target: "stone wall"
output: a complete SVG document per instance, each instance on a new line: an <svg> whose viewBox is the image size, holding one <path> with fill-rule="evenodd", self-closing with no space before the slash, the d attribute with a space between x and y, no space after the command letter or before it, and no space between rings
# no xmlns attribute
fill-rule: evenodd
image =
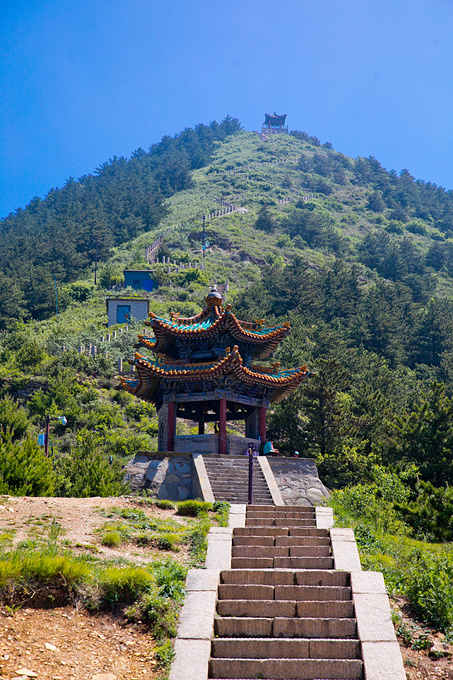
<svg viewBox="0 0 453 680"><path fill-rule="evenodd" d="M169 453L163 454L154 454L139 452L125 467L125 479L129 484L132 492L148 490L159 499L167 499L175 501L181 501L193 497L192 483L193 469L193 463L191 454L173 454Z"/></svg>
<svg viewBox="0 0 453 680"><path fill-rule="evenodd" d="M313 459L301 458L281 458L268 456L267 459L275 478L285 505L303 505L308 506L313 505L328 497L329 493L328 489L323 485L318 476L317 468Z"/></svg>

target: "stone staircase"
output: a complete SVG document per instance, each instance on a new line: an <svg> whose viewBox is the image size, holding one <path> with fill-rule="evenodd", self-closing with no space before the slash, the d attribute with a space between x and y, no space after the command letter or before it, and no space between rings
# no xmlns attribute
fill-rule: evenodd
<svg viewBox="0 0 453 680"><path fill-rule="evenodd" d="M202 456L213 494L216 501L227 501L233 504L243 504L248 502L248 456L241 456L208 454ZM273 505L272 496L257 457L253 459L253 502L263 505Z"/></svg>
<svg viewBox="0 0 453 680"><path fill-rule="evenodd" d="M261 505L247 506L245 527L234 528L231 569L221 571L217 597L217 615L214 622L214 637L211 642L211 657L209 663L209 677L219 679L250 678L308 680L346 679L351 680L363 678L363 667L352 598L349 572L334 570L328 529L316 529L315 508Z"/></svg>

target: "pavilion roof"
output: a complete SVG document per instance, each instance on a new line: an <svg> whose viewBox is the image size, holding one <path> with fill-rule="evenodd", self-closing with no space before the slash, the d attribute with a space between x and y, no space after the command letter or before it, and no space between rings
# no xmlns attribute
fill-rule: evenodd
<svg viewBox="0 0 453 680"><path fill-rule="evenodd" d="M254 365L250 368L245 367L237 345L231 352L228 348L224 357L212 362L193 363L187 364L180 362L151 361L136 353L133 361L138 374L138 379L132 379L121 378L122 386L132 394L148 401L156 401L159 388L162 380L171 381L176 392L179 384L184 392L187 390L187 383L198 383L204 380L214 380L227 375L237 379L237 383L264 388L269 392L269 400L274 403L278 403L292 392L308 375L307 367L303 366L295 369L280 371L278 363L270 367L262 367Z"/></svg>
<svg viewBox="0 0 453 680"><path fill-rule="evenodd" d="M246 342L255 346L257 357L263 358L271 354L290 331L290 323L286 322L277 326L265 327L263 318L254 322L245 322L238 319L231 311L231 304L224 308L217 305L211 305L195 316L187 318L179 318L176 314L169 320L150 313L150 320L145 323L151 327L155 336L138 335L140 345L149 349L156 353L164 353L172 347L177 336L184 339L197 338L213 338L219 334L230 333L234 340Z"/></svg>

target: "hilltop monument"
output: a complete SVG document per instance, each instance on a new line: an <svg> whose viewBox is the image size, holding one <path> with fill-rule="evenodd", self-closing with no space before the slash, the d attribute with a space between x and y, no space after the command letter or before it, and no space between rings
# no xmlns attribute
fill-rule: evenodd
<svg viewBox="0 0 453 680"><path fill-rule="evenodd" d="M308 375L307 366L280 371L280 364L261 365L256 361L269 359L278 345L290 332L289 322L273 327L265 327L263 318L252 323L241 321L231 312L231 305L222 306L223 298L213 287L206 298L206 305L202 312L190 318L180 318L174 312L170 320L159 317L151 312L147 323L154 335L139 335L138 346L152 351L156 358L150 361L137 351L132 361L136 369L137 379L121 377L122 387L135 396L156 405L159 417L158 448L160 452L242 454L251 441L257 445L266 440L266 413L271 403L278 403L291 393ZM176 418L198 422L198 435L176 435ZM245 421L245 437L227 434L226 423L239 420ZM214 434L205 434L205 423L214 422L219 431Z"/></svg>
<svg viewBox="0 0 453 680"><path fill-rule="evenodd" d="M280 115L274 112L274 114L265 113L265 120L262 126L261 134L263 135L270 134L279 133L290 134L287 126L285 127L286 118L287 114L282 114Z"/></svg>

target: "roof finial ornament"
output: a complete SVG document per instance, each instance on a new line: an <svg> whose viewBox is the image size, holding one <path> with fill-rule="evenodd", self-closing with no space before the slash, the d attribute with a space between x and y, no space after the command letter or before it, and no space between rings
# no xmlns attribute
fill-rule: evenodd
<svg viewBox="0 0 453 680"><path fill-rule="evenodd" d="M218 293L216 285L212 285L211 289L206 298L206 303L208 307L214 307L212 306L218 307L222 305L223 299L222 294Z"/></svg>

